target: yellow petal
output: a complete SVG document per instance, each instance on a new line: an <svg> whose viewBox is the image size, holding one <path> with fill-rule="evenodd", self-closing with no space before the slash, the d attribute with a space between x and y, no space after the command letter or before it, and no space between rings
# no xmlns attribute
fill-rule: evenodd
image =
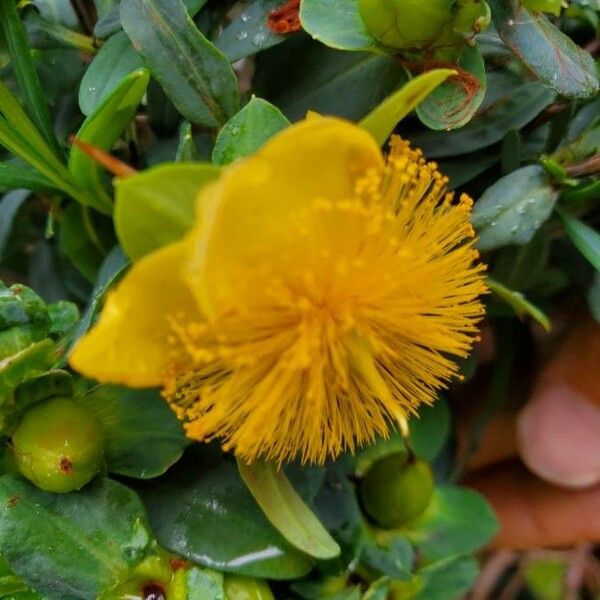
<svg viewBox="0 0 600 600"><path fill-rule="evenodd" d="M197 321L200 316L196 303L181 275L183 265L189 254L189 244L185 241L169 245L145 257L134 265L115 290L109 294L99 320L92 330L80 340L70 358L70 363L73 368L84 375L102 382L123 384L132 387L148 387L161 385L164 381L166 366L170 356L168 341L171 331L168 318L174 316L189 315L190 320Z"/></svg>
<svg viewBox="0 0 600 600"><path fill-rule="evenodd" d="M228 310L233 305L248 305L248 300L260 293L261 277L268 278L292 261L291 256L306 252L310 239L302 233L303 221L314 203L321 199L333 201L352 197L357 179L371 169L383 169L383 158L378 147L369 134L353 124L332 117L307 120L288 128L273 138L254 157L230 166L219 180L200 194L198 205L200 216L194 235L195 245L189 268L190 282L203 308L209 315Z"/></svg>

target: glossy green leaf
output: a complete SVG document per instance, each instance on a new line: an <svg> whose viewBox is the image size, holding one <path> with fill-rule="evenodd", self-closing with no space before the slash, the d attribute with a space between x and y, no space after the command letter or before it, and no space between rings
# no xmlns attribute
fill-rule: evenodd
<svg viewBox="0 0 600 600"><path fill-rule="evenodd" d="M485 148L502 140L508 131L512 129L518 130L535 118L555 97L555 93L541 83L533 82L513 86L505 85L503 80L500 81L501 90L486 109L462 128L448 132L424 132L411 136L412 141L423 150L428 158L435 158L449 156L459 156Z"/></svg>
<svg viewBox="0 0 600 600"><path fill-rule="evenodd" d="M145 479L160 476L180 458L187 443L181 423L167 405L158 390L133 390L116 386L103 385L92 389L81 402L95 413L102 426L105 440L105 455L109 472L131 477Z"/></svg>
<svg viewBox="0 0 600 600"><path fill-rule="evenodd" d="M125 577L129 567L137 561L144 550L144 544L140 545L140 527L144 528L145 518L144 509L134 492L122 485L106 479L97 479L80 491L67 494L45 493L28 482L9 475L0 477L0 551L14 572L35 589L40 589L52 600L79 600L96 598L99 592Z"/></svg>
<svg viewBox="0 0 600 600"><path fill-rule="evenodd" d="M0 22L14 67L14 72L19 84L20 91L29 114L34 123L46 142L56 155L60 157L60 150L54 132L46 97L43 91L33 60L26 33L17 11L16 3L12 0L0 0Z"/></svg>
<svg viewBox="0 0 600 600"><path fill-rule="evenodd" d="M539 308L527 300L525 296L520 292L512 290L491 278L487 277L487 283L491 291L510 305L518 316L522 317L528 315L534 319L547 331L551 331L551 322L547 315Z"/></svg>
<svg viewBox="0 0 600 600"><path fill-rule="evenodd" d="M109 151L132 119L145 92L149 81L149 72L144 69L140 69L125 77L118 86L97 108L84 122L76 135L77 138L103 151ZM71 149L69 160L69 169L75 181L90 192L93 207L108 214L112 213L112 200L104 188L104 183L102 179L103 171L96 161L83 152L80 148L74 145Z"/></svg>
<svg viewBox="0 0 600 600"><path fill-rule="evenodd" d="M498 531L498 521L487 501L478 493L470 489L447 486L436 488L430 504L423 515L409 526L405 533L416 546L421 555L428 561L435 561L473 552L486 545Z"/></svg>
<svg viewBox="0 0 600 600"><path fill-rule="evenodd" d="M544 15L538 12L530 12L517 0L490 0L494 23L502 40L536 76L564 96L576 98L588 98L598 93L600 85L594 60L588 52L582 49L563 33Z"/></svg>
<svg viewBox="0 0 600 600"><path fill-rule="evenodd" d="M315 39L330 47L343 50L367 50L377 52L382 52L378 47L376 42L367 30L365 25L360 16L358 0L303 0L301 4L300 16L303 28Z"/></svg>
<svg viewBox="0 0 600 600"><path fill-rule="evenodd" d="M32 168L5 162L0 164L0 192L15 190L21 188L28 190L45 193L53 193L56 189L52 182Z"/></svg>
<svg viewBox="0 0 600 600"><path fill-rule="evenodd" d="M456 72L450 69L435 69L412 79L381 103L360 121L360 126L371 134L379 144L383 145L400 121L416 108L441 84Z"/></svg>
<svg viewBox="0 0 600 600"><path fill-rule="evenodd" d="M597 271L600 271L600 234L595 230L582 221L573 216L562 208L557 207L556 211L562 221L564 229L573 243L581 253Z"/></svg>
<svg viewBox="0 0 600 600"><path fill-rule="evenodd" d="M238 459L238 468L241 476L255 499L269 520L288 542L309 555L322 560L334 558L340 554L340 548L323 526L319 520L298 494L289 482L282 470L278 470L276 465L263 461L257 460L248 466Z"/></svg>
<svg viewBox="0 0 600 600"><path fill-rule="evenodd" d="M268 13L282 5L281 0L256 0L247 6L229 23L223 29L213 43L233 62L261 51L285 41L287 36L279 35L271 31L267 25Z"/></svg>
<svg viewBox="0 0 600 600"><path fill-rule="evenodd" d="M203 448L185 458L159 480L144 485L140 492L147 508L152 528L163 546L194 562L223 571L271 579L289 579L304 576L312 567L312 560L291 546L266 519L239 476L234 463L209 454L209 450Z"/></svg>
<svg viewBox="0 0 600 600"><path fill-rule="evenodd" d="M478 48L465 45L461 51L457 61L457 66L465 72L454 78L447 80L430 94L417 108L417 114L420 120L428 127L435 130L449 130L459 128L469 122L483 101L486 88L486 77L485 66L482 55ZM470 84L462 83L464 78L469 78Z"/></svg>
<svg viewBox="0 0 600 600"><path fill-rule="evenodd" d="M553 187L549 177L540 165L531 165L517 170L500 179L485 191L474 207L471 220L478 233L479 238L477 244L479 250L489 250L510 244L522 245L530 241L537 230L550 216L559 194L558 190Z"/></svg>
<svg viewBox="0 0 600 600"><path fill-rule="evenodd" d="M222 126L239 108L239 96L237 80L226 56L206 39L197 28L187 13L181 0L129 0L120 4L121 23L136 49L141 53L152 72L182 115L191 122L213 127Z"/></svg>
<svg viewBox="0 0 600 600"><path fill-rule="evenodd" d="M268 102L254 96L246 106L226 123L219 133L213 150L212 157L213 162L219 165L224 165L254 153L271 137L289 125L289 122L279 109Z"/></svg>
<svg viewBox="0 0 600 600"><path fill-rule="evenodd" d="M115 225L120 243L129 257L136 260L152 251L181 238L193 223L195 202L202 187L219 176L219 168L205 163L166 163L121 180L116 183Z"/></svg>
<svg viewBox="0 0 600 600"><path fill-rule="evenodd" d="M270 51L259 55L260 67L255 77L255 90L257 94L273 103L292 121L305 118L307 111L311 110L326 115L338 116L352 120L359 120L408 80L406 70L392 57L356 52L340 52L302 37L289 40L275 51Z"/></svg>
<svg viewBox="0 0 600 600"><path fill-rule="evenodd" d="M116 89L124 77L143 67L144 63L141 57L133 47L127 35L123 32L119 32L108 39L100 49L87 69L81 81L79 91L79 105L84 115L88 116L94 112L106 97Z"/></svg>

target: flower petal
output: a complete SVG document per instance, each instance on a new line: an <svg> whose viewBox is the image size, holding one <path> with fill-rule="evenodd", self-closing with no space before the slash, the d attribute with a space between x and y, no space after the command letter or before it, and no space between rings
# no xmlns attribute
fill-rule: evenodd
<svg viewBox="0 0 600 600"><path fill-rule="evenodd" d="M353 197L356 181L370 169L382 170L384 162L379 148L368 133L353 124L335 118L320 118L301 122L288 128L273 138L254 156L230 167L217 183L204 190L199 199L200 218L195 233L196 244L189 268L189 276L193 289L207 314L214 315L217 309L224 311L231 307L231 303L245 305L248 299L260 292L261 270L266 278L282 267L284 260L289 262L290 253L305 252L308 239L299 244L303 217L317 199L334 200Z"/></svg>
<svg viewBox="0 0 600 600"><path fill-rule="evenodd" d="M102 382L118 383L133 387L148 387L161 385L164 381L167 362L171 356L168 340L171 333L168 317L178 315L189 315L190 320L198 320L199 312L195 301L181 275L182 267L189 254L189 243L185 241L169 245L145 257L135 264L115 290L109 294L99 320L92 330L80 340L70 358L70 363L73 368L86 376Z"/></svg>

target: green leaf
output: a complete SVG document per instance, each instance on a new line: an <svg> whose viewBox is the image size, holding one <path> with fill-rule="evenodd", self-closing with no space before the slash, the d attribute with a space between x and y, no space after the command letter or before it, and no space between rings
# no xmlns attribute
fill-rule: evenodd
<svg viewBox="0 0 600 600"><path fill-rule="evenodd" d="M332 538L312 511L305 503L289 482L282 470L271 463L258 460L248 466L238 459L238 468L241 476L255 499L269 520L284 537L294 546L313 557L324 560L333 558L340 555L340 549L338 545Z"/></svg>
<svg viewBox="0 0 600 600"><path fill-rule="evenodd" d="M568 561L561 557L550 557L531 560L526 563L523 576L528 590L532 592L537 600L563 600L566 581L569 573L569 565Z"/></svg>
<svg viewBox="0 0 600 600"><path fill-rule="evenodd" d="M486 77L485 66L482 55L478 48L465 45L461 51L456 64L464 72L445 82L432 92L417 108L417 114L422 123L433 130L447 130L459 128L469 122L483 101L486 88ZM465 79L469 77L469 83L463 83Z"/></svg>
<svg viewBox="0 0 600 600"><path fill-rule="evenodd" d="M64 212L60 221L60 241L62 249L82 275L93 283L104 258L104 252L90 221L90 215L85 213L85 208L78 204L71 204Z"/></svg>
<svg viewBox="0 0 600 600"><path fill-rule="evenodd" d="M188 121L182 122L180 127L178 144L175 158L176 162L199 162L199 154L193 136L192 126Z"/></svg>
<svg viewBox="0 0 600 600"><path fill-rule="evenodd" d="M267 26L268 13L282 5L281 0L255 0L251 4L243 9L220 33L214 43L227 57L230 61L234 62L278 44L286 40L287 36L275 34Z"/></svg>
<svg viewBox="0 0 600 600"><path fill-rule="evenodd" d="M30 116L47 143L56 155L60 156L60 150L58 146L48 108L47 99L43 91L32 57L25 30L18 14L15 0L0 0L0 22L13 64L13 71L17 79L22 96Z"/></svg>
<svg viewBox="0 0 600 600"><path fill-rule="evenodd" d="M524 245L529 242L542 224L550 217L559 193L552 185L550 178L540 165L530 165L517 170L500 179L487 189L475 205L471 220L478 233L479 239L477 245L480 250L490 250L510 244Z"/></svg>
<svg viewBox="0 0 600 600"><path fill-rule="evenodd" d="M505 79L494 78L492 72L489 77L490 82L499 81L495 87L500 87L497 95L485 109L462 128L448 132L425 131L411 136L413 143L422 149L428 158L435 158L447 156L459 156L485 148L502 140L508 131L512 129L519 130L537 116L555 97L555 93L539 82L511 85L506 83ZM489 92L494 93L494 89L487 88Z"/></svg>
<svg viewBox="0 0 600 600"><path fill-rule="evenodd" d="M6 474L0 481L0 551L14 572L35 589L42 590L50 599L77 600L94 598L104 589L124 578L130 566L136 562L144 548L139 548L136 534L145 522L144 510L137 496L127 487L106 479L97 479L80 491L67 494L56 494L44 492L27 482Z"/></svg>
<svg viewBox="0 0 600 600"><path fill-rule="evenodd" d="M158 390L133 390L116 386L103 385L92 389L81 403L94 412L102 426L105 440L105 455L109 471L115 474L144 479L156 477L162 474L180 458L187 443L181 424L162 398Z"/></svg>
<svg viewBox="0 0 600 600"><path fill-rule="evenodd" d="M450 76L457 73L450 69L435 69L414 78L408 82L392 95L387 98L360 121L360 126L371 134L380 145L384 144L399 122L411 112Z"/></svg>
<svg viewBox="0 0 600 600"><path fill-rule="evenodd" d="M414 600L459 600L473 586L479 574L479 567L476 559L467 556L439 562L424 568L419 573L422 578L422 587L416 595L410 597Z"/></svg>
<svg viewBox="0 0 600 600"><path fill-rule="evenodd" d="M286 117L274 106L268 102L253 96L249 103L239 112L226 123L219 133L213 150L212 157L213 162L219 165L229 164L235 160L251 155L259 149L267 140L290 124Z"/></svg>
<svg viewBox="0 0 600 600"><path fill-rule="evenodd" d="M203 186L219 176L219 168L212 165L203 163L167 163L147 170L133 176L119 180L116 184L115 227L121 244L127 255L136 260L152 251L181 238L194 222L194 209L199 192Z"/></svg>
<svg viewBox="0 0 600 600"><path fill-rule="evenodd" d="M213 570L205 569L201 569L194 567L186 573L187 596L185 597L190 600L197 598L198 600L206 598L208 600L235 600L235 598L226 597L223 586L224 580L223 574Z"/></svg>
<svg viewBox="0 0 600 600"><path fill-rule="evenodd" d="M84 115L88 116L94 112L106 97L116 89L124 77L136 71L144 66L143 60L133 47L127 35L123 32L119 32L108 39L98 52L84 74L79 89L79 105Z"/></svg>
<svg viewBox="0 0 600 600"><path fill-rule="evenodd" d="M11 163L0 163L0 192L15 190L21 188L28 190L39 192L54 193L56 189L52 182L32 168Z"/></svg>
<svg viewBox="0 0 600 600"><path fill-rule="evenodd" d="M410 434L409 441L411 449L415 454L426 461L431 462L436 458L446 442L451 431L451 413L447 402L443 397L439 397L432 406L424 406L419 409L418 415L410 419L409 424L409 428Z"/></svg>
<svg viewBox="0 0 600 600"><path fill-rule="evenodd" d="M183 459L160 480L146 483L140 492L148 511L152 528L163 546L196 563L227 572L235 572L249 576L273 579L289 579L303 576L311 570L313 564L308 557L291 546L269 523L241 480L234 463L209 454L210 450L203 446Z"/></svg>
<svg viewBox="0 0 600 600"><path fill-rule="evenodd" d="M528 301L522 293L510 289L488 276L487 283L490 289L499 297L510 305L518 316L522 317L528 315L535 319L546 331L551 331L551 322L547 315L535 305Z"/></svg>
<svg viewBox="0 0 600 600"><path fill-rule="evenodd" d="M109 151L132 119L145 92L149 81L149 72L144 69L140 69L125 77L118 86L97 108L84 122L76 135L77 138L103 151ZM100 211L108 214L112 213L112 200L105 190L102 178L103 172L97 162L74 145L71 150L69 158L69 169L75 181L91 193L90 204Z"/></svg>
<svg viewBox="0 0 600 600"><path fill-rule="evenodd" d="M121 21L134 46L142 55L157 79L182 115L191 122L213 127L220 127L239 109L239 96L237 80L227 58L201 34L187 13L181 0L129 0L120 4Z"/></svg>
<svg viewBox="0 0 600 600"><path fill-rule="evenodd" d="M334 115L353 120L359 120L408 80L406 70L392 57L364 53L340 52L299 36L288 41L275 51L269 51L258 56L259 66L254 80L256 93L273 103L292 121L304 118L309 109L325 115Z"/></svg>
<svg viewBox="0 0 600 600"><path fill-rule="evenodd" d="M110 288L124 273L129 263L121 248L117 246L108 254L99 271L96 283L90 297L88 305L77 328L73 333L72 337L69 341L68 348L57 364L56 366L64 366L70 353L72 352L77 342L90 328L103 302L105 295Z"/></svg>
<svg viewBox="0 0 600 600"><path fill-rule="evenodd" d="M361 564L373 570L394 580L401 580L405 581L410 579L414 560L414 552L411 544L404 538L396 535L391 541L388 548L383 548L373 544L367 544L363 549L360 558Z"/></svg>
<svg viewBox="0 0 600 600"><path fill-rule="evenodd" d="M0 260L1 260L12 231L14 221L20 209L30 195L29 190L15 190L4 195L0 201Z"/></svg>
<svg viewBox="0 0 600 600"><path fill-rule="evenodd" d="M560 207L556 207L556 211L560 218L564 228L573 243L580 252L597 271L600 271L600 234L595 230Z"/></svg>
<svg viewBox="0 0 600 600"><path fill-rule="evenodd" d="M366 50L383 53L378 47L377 43L367 30L365 25L360 16L358 0L303 0L301 4L300 16L303 28L315 39L330 47L343 50Z"/></svg>
<svg viewBox="0 0 600 600"><path fill-rule="evenodd" d="M427 561L435 561L476 551L488 543L498 530L498 522L489 504L480 494L470 489L446 486L436 488L430 504L423 515L406 530L406 534L416 546L418 550Z"/></svg>
<svg viewBox="0 0 600 600"><path fill-rule="evenodd" d="M494 23L502 40L535 75L563 96L577 98L589 98L598 93L600 87L595 62L591 55L582 49L550 22L546 16L538 12L531 13L517 0L490 0Z"/></svg>

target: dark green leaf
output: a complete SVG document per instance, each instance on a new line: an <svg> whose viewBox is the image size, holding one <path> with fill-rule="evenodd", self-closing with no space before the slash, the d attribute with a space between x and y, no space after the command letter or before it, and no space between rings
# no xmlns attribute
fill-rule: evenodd
<svg viewBox="0 0 600 600"><path fill-rule="evenodd" d="M359 120L408 80L406 71L394 58L366 53L339 52L301 37L287 41L284 46L260 55L261 59L255 85L257 93L277 106L292 121L304 118L309 109L325 115L334 115L353 120Z"/></svg>
<svg viewBox="0 0 600 600"><path fill-rule="evenodd" d="M209 456L206 448L203 453L198 452L181 462L164 477L151 485L145 485L141 493L149 513L152 528L163 546L195 562L216 569L258 577L281 579L301 577L312 568L312 561L288 544L266 519L239 476L234 463Z"/></svg>
<svg viewBox="0 0 600 600"><path fill-rule="evenodd" d="M460 129L449 132L427 132L419 133L411 137L414 144L421 148L429 159L446 156L457 156L487 147L503 139L507 132L512 129L519 129L528 123L553 101L555 93L539 83L532 82L514 87L510 87L485 110L478 115L469 123Z"/></svg>
<svg viewBox="0 0 600 600"><path fill-rule="evenodd" d="M15 573L34 588L42 590L50 600L94 600L100 591L125 577L128 569L138 558L141 549L137 548L136 535L145 522L144 510L137 496L124 486L106 479L98 479L79 492L56 494L44 492L29 483L9 475L0 478L0 552Z"/></svg>
<svg viewBox="0 0 600 600"><path fill-rule="evenodd" d="M224 28L215 41L215 45L233 62L256 53L280 43L285 40L286 36L276 34L267 27L268 13L282 5L281 0L255 0L239 14Z"/></svg>
<svg viewBox="0 0 600 600"><path fill-rule="evenodd" d="M120 13L123 26L134 46L142 55L152 71L182 115L191 122L214 127L222 126L239 108L239 97L237 80L227 58L204 37L191 20L181 0L129 0L121 3Z"/></svg>
<svg viewBox="0 0 600 600"><path fill-rule="evenodd" d="M463 72L456 77L446 81L429 95L417 108L417 114L422 122L431 129L438 130L449 130L459 128L469 122L483 101L486 89L486 74L483 58L478 48L465 45L461 51L456 64Z"/></svg>
<svg viewBox="0 0 600 600"><path fill-rule="evenodd" d="M102 426L105 439L105 454L109 471L116 474L145 479L160 476L179 459L187 442L180 422L168 407L158 390L133 390L116 386L103 385L91 390L81 402L94 412Z"/></svg>
<svg viewBox="0 0 600 600"><path fill-rule="evenodd" d="M19 210L23 205L31 193L27 190L17 189L5 194L0 201L0 259L1 259L10 236L15 218Z"/></svg>
<svg viewBox="0 0 600 600"><path fill-rule="evenodd" d="M522 6L518 0L491 0L494 23L503 41L540 79L564 96L576 98L588 98L598 93L600 87L595 62L589 53L583 50L551 23L547 17L539 12L530 12Z"/></svg>
<svg viewBox="0 0 600 600"><path fill-rule="evenodd" d="M581 253L597 271L600 271L600 234L582 221L573 216L561 208L557 208L556 211L561 219L566 232L573 243Z"/></svg>
<svg viewBox="0 0 600 600"><path fill-rule="evenodd" d="M413 596L413 600L458 600L470 589L475 582L479 574L479 567L477 561L471 557L460 557L453 559L439 562L425 568L420 571L423 581L423 585L417 594Z"/></svg>
<svg viewBox="0 0 600 600"><path fill-rule="evenodd" d="M523 245L530 241L535 233L551 214L559 194L558 190L553 187L549 177L542 167L534 164L517 170L502 178L488 188L475 205L471 220L479 235L478 248L482 250L489 250L510 244Z"/></svg>
<svg viewBox="0 0 600 600"><path fill-rule="evenodd" d="M60 223L60 242L65 253L78 270L92 283L95 279L99 268L104 258L104 252L91 223L91 216L85 213L85 208L78 204L73 203L63 213Z"/></svg>
<svg viewBox="0 0 600 600"><path fill-rule="evenodd" d="M199 191L208 183L219 176L219 167L205 163L166 163L117 182L115 213L115 225L120 243L127 254L133 259L138 259L152 251L181 238L194 222L194 209Z"/></svg>
<svg viewBox="0 0 600 600"><path fill-rule="evenodd" d="M302 0L300 15L303 28L315 39L330 47L345 50L368 50L382 53L373 37L369 34L360 16L358 0Z"/></svg>
<svg viewBox="0 0 600 600"><path fill-rule="evenodd" d="M277 108L268 102L254 96L246 106L226 123L219 133L213 150L212 159L215 164L224 165L254 153L270 138L278 132L288 126L289 122Z"/></svg>
<svg viewBox="0 0 600 600"><path fill-rule="evenodd" d="M416 521L412 523L406 533L426 560L433 561L473 552L485 545L498 531L498 522L491 508L483 497L472 489L449 487L437 487L430 504L423 515Z"/></svg>
<svg viewBox="0 0 600 600"><path fill-rule="evenodd" d="M81 81L79 92L79 105L84 115L88 116L94 112L106 97L116 89L124 77L143 67L144 63L141 57L132 46L128 36L122 31L113 36L103 45L86 71Z"/></svg>
<svg viewBox="0 0 600 600"><path fill-rule="evenodd" d="M411 544L404 538L397 536L392 539L389 548L384 548L374 545L366 545L361 554L360 559L361 563L371 569L394 580L408 580L411 576L414 558L414 552Z"/></svg>
<svg viewBox="0 0 600 600"><path fill-rule="evenodd" d="M255 499L269 520L288 542L309 555L322 560L334 558L340 554L340 548L289 482L282 470L278 470L276 465L263 461L255 461L248 466L238 459L238 469L242 478Z"/></svg>
<svg viewBox="0 0 600 600"><path fill-rule="evenodd" d="M64 366L69 355L76 343L89 329L92 325L95 318L100 309L106 293L110 288L124 273L128 265L128 260L120 247L115 247L107 256L102 265L99 271L97 280L93 290L87 307L77 328L74 332L68 349L63 358L57 366Z"/></svg>
<svg viewBox="0 0 600 600"><path fill-rule="evenodd" d="M590 312L596 321L600 323L600 272L596 272L594 276L593 282L587 294L587 299L588 305Z"/></svg>
<svg viewBox="0 0 600 600"><path fill-rule="evenodd" d="M418 417L413 417L409 422L410 438L409 438L411 450L418 456L425 460L430 462L435 459L446 442L450 433L451 427L451 413L447 402L443 397L439 397L432 406L424 406L419 409Z"/></svg>

